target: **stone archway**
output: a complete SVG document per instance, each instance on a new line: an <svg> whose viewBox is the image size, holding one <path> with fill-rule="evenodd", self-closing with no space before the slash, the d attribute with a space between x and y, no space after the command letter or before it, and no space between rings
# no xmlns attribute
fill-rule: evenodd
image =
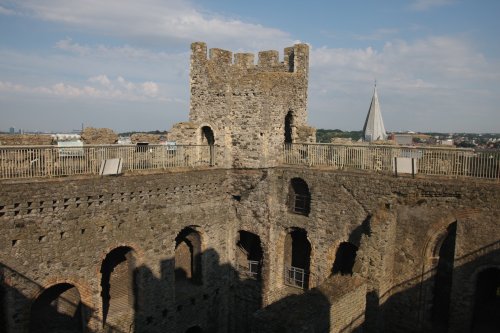
<svg viewBox="0 0 500 333"><path fill-rule="evenodd" d="M83 306L78 289L73 285L69 283L59 283L46 289L36 298L31 307L29 332L34 333L65 332L70 333L83 332L85 326L84 319Z"/></svg>

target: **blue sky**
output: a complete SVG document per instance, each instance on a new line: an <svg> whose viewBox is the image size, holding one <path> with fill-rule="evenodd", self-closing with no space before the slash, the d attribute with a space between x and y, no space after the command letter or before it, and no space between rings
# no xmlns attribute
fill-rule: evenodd
<svg viewBox="0 0 500 333"><path fill-rule="evenodd" d="M85 126L108 127L116 131L169 129L174 123L187 120L189 108L189 47L191 42L204 41L211 47L250 52L272 49L280 50L297 42L306 42L311 46L308 108L310 124L315 127L348 130L361 130L370 103L374 80L376 79L384 122L388 131L500 132L500 0L432 0L270 1L86 0L0 0L0 131L12 126L26 130L67 131Z"/></svg>

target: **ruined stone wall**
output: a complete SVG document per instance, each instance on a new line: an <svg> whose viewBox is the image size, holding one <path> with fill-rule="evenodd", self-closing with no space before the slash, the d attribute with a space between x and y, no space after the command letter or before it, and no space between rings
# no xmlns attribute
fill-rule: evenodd
<svg viewBox="0 0 500 333"><path fill-rule="evenodd" d="M500 185L494 183L454 180L397 178L366 173L356 173L298 168L196 171L117 177L43 180L27 182L3 181L0 199L0 241L2 270L8 307L4 309L10 331L19 332L29 319L29 305L42 289L61 282L75 284L88 311L89 327L99 331L102 327L100 268L105 255L118 246L128 246L134 250L139 281L144 281L138 292L140 299L134 325L149 332L164 331L185 332L187 328L198 325L208 332L248 331L256 308L264 307L259 313L259 318L280 318L286 322L292 304L310 304L315 316L325 316L318 323L333 332L354 330L363 321L367 332L412 332L429 328L435 258L428 254L435 248L436 238L451 222L457 221L457 229L450 326L457 332L469 327L477 273L485 267L498 266L498 245ZM173 261L176 235L188 225L200 232L202 240L202 285L175 283ZM293 228L303 228L311 245L309 288L319 287L311 294L284 284L285 237ZM250 232L260 237L263 255L260 279L245 279L236 264L236 243L239 230ZM298 177L307 182L311 196L309 216L295 214L290 208L289 192L291 179ZM331 276L339 245L347 241L358 248L352 275ZM302 323L305 333L314 317L306 315L294 323ZM341 322L335 321L344 312Z"/></svg>
<svg viewBox="0 0 500 333"><path fill-rule="evenodd" d="M54 143L51 134L0 134L0 145L10 146L13 145L51 145Z"/></svg>
<svg viewBox="0 0 500 333"><path fill-rule="evenodd" d="M227 185L225 172L221 171L167 174L64 180L66 179L4 183L0 203L0 218L2 229L0 239L2 271L6 290L8 332L22 332L28 322L30 304L38 296L41 289L62 282L74 284L79 290L89 316L88 329L102 331L102 311L100 270L103 259L112 250L120 246L128 246L134 250L136 259L136 279L140 280L138 306L133 323L123 323L122 331L128 331L131 324L140 331L156 332L167 331L183 332L191 326L198 325L210 331L225 330L228 309L227 292L231 271L228 261L228 236L224 227L233 217L227 198ZM187 292L174 283L173 262L176 235L186 226L193 226L200 232L202 239L202 268L203 284L186 288Z"/></svg>
<svg viewBox="0 0 500 333"><path fill-rule="evenodd" d="M274 241L276 252L272 253L271 271L276 272L269 282L269 301L280 299L290 291L283 283L282 270L284 260L282 239L286 230L292 227L304 228L312 245L310 286L321 285L331 272L337 247L341 242L348 241L359 247L353 271L355 276L363 276L368 279L367 314L366 323L372 326L372 331L392 332L427 330L433 325L430 313L433 301L434 277L436 266L429 249L435 247L437 235L443 232L450 223L457 221L457 231L449 327L456 332L469 329L473 309L476 275L483 267L500 267L497 255L499 238L496 230L500 230L500 186L494 183L450 180L397 178L366 174L353 174L305 169L286 168L276 171L275 194L277 198L270 213L271 225L275 230ZM311 194L311 211L308 217L289 212L287 195L290 179L300 177L308 183Z"/></svg>
<svg viewBox="0 0 500 333"><path fill-rule="evenodd" d="M254 65L254 54L241 53L233 54L229 51L214 48L210 49L208 60L206 43L192 43L190 79L191 96L189 120L196 126L196 136L186 143L202 143L201 127L208 126L213 130L216 145L224 146L227 153L223 157L227 166L242 167L266 167L276 165L278 153L282 148L285 137L285 116L291 112L291 127L293 140L302 137L312 138L314 133L306 125L306 107L307 99L309 50L307 45L299 44L285 49L284 62L279 62L278 51L266 51L258 53L258 63ZM172 137L183 137L177 133L180 128L174 127Z"/></svg>

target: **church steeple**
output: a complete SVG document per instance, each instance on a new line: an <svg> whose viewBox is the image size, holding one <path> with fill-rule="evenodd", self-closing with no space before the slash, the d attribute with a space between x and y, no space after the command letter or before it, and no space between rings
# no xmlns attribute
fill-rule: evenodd
<svg viewBox="0 0 500 333"><path fill-rule="evenodd" d="M363 139L368 142L380 140L386 140L387 136L384 125L381 113L377 92L377 84L375 79L374 91L370 106L365 122L363 129Z"/></svg>

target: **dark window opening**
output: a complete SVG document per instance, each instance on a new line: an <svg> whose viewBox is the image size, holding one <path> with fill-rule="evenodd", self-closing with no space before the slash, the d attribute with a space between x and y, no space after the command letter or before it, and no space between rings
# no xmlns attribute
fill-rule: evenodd
<svg viewBox="0 0 500 333"><path fill-rule="evenodd" d="M358 248L350 242L342 242L339 246L337 250L335 260L332 269L332 274L352 275L354 263L355 263L356 255Z"/></svg>
<svg viewBox="0 0 500 333"><path fill-rule="evenodd" d="M495 267L486 269L478 274L476 285L474 312L472 327L472 333L495 332L500 326L500 299L500 269Z"/></svg>
<svg viewBox="0 0 500 333"><path fill-rule="evenodd" d="M434 281L432 310L431 315L431 319L435 331L447 331L451 293L452 277L454 262L455 245L456 235L456 222L450 224L438 243L439 248L435 249L434 256L439 255Z"/></svg>
<svg viewBox="0 0 500 333"><path fill-rule="evenodd" d="M47 332L83 332L84 326L83 306L80 299L80 295L76 287L67 283L62 283L53 286L43 291L41 295L35 300L31 308L31 315L29 329L30 332L44 333Z"/></svg>
<svg viewBox="0 0 500 333"><path fill-rule="evenodd" d="M248 277L256 279L260 278L263 253L261 245L260 237L252 233L245 231L239 231L239 239L237 243L237 249L236 258L238 271L244 275Z"/></svg>
<svg viewBox="0 0 500 333"><path fill-rule="evenodd" d="M309 276L310 262L311 246L309 241L307 238L307 233L304 229L294 228L285 238L285 284L303 289L307 289L309 285Z"/></svg>
<svg viewBox="0 0 500 333"><path fill-rule="evenodd" d="M185 333L202 333L203 331L199 326L196 326L192 327L188 329L187 329Z"/></svg>
<svg viewBox="0 0 500 333"><path fill-rule="evenodd" d="M137 292L135 284L134 272L135 266L134 251L128 247L118 247L110 252L104 260L101 266L101 274L102 272L101 283L102 290L101 294L103 309L103 327L107 324L114 326L124 324L126 320L133 322L134 310L136 305L134 296Z"/></svg>
<svg viewBox="0 0 500 333"><path fill-rule="evenodd" d="M201 270L201 238L198 232L191 228L187 227L180 232L176 238L175 257L175 275L176 281L181 281L186 280L200 285L202 281Z"/></svg>
<svg viewBox="0 0 500 333"><path fill-rule="evenodd" d="M208 126L204 126L201 128L202 134L202 144L214 145L215 144L215 140L213 130Z"/></svg>
<svg viewBox="0 0 500 333"><path fill-rule="evenodd" d="M308 216L310 212L310 207L311 195L308 186L306 182L300 178L293 178L290 183L289 196L289 205L291 212L303 215Z"/></svg>
<svg viewBox="0 0 500 333"><path fill-rule="evenodd" d="M289 111L285 117L284 137L284 141L286 144L290 144L293 142L292 131L293 120L293 116L291 111Z"/></svg>

